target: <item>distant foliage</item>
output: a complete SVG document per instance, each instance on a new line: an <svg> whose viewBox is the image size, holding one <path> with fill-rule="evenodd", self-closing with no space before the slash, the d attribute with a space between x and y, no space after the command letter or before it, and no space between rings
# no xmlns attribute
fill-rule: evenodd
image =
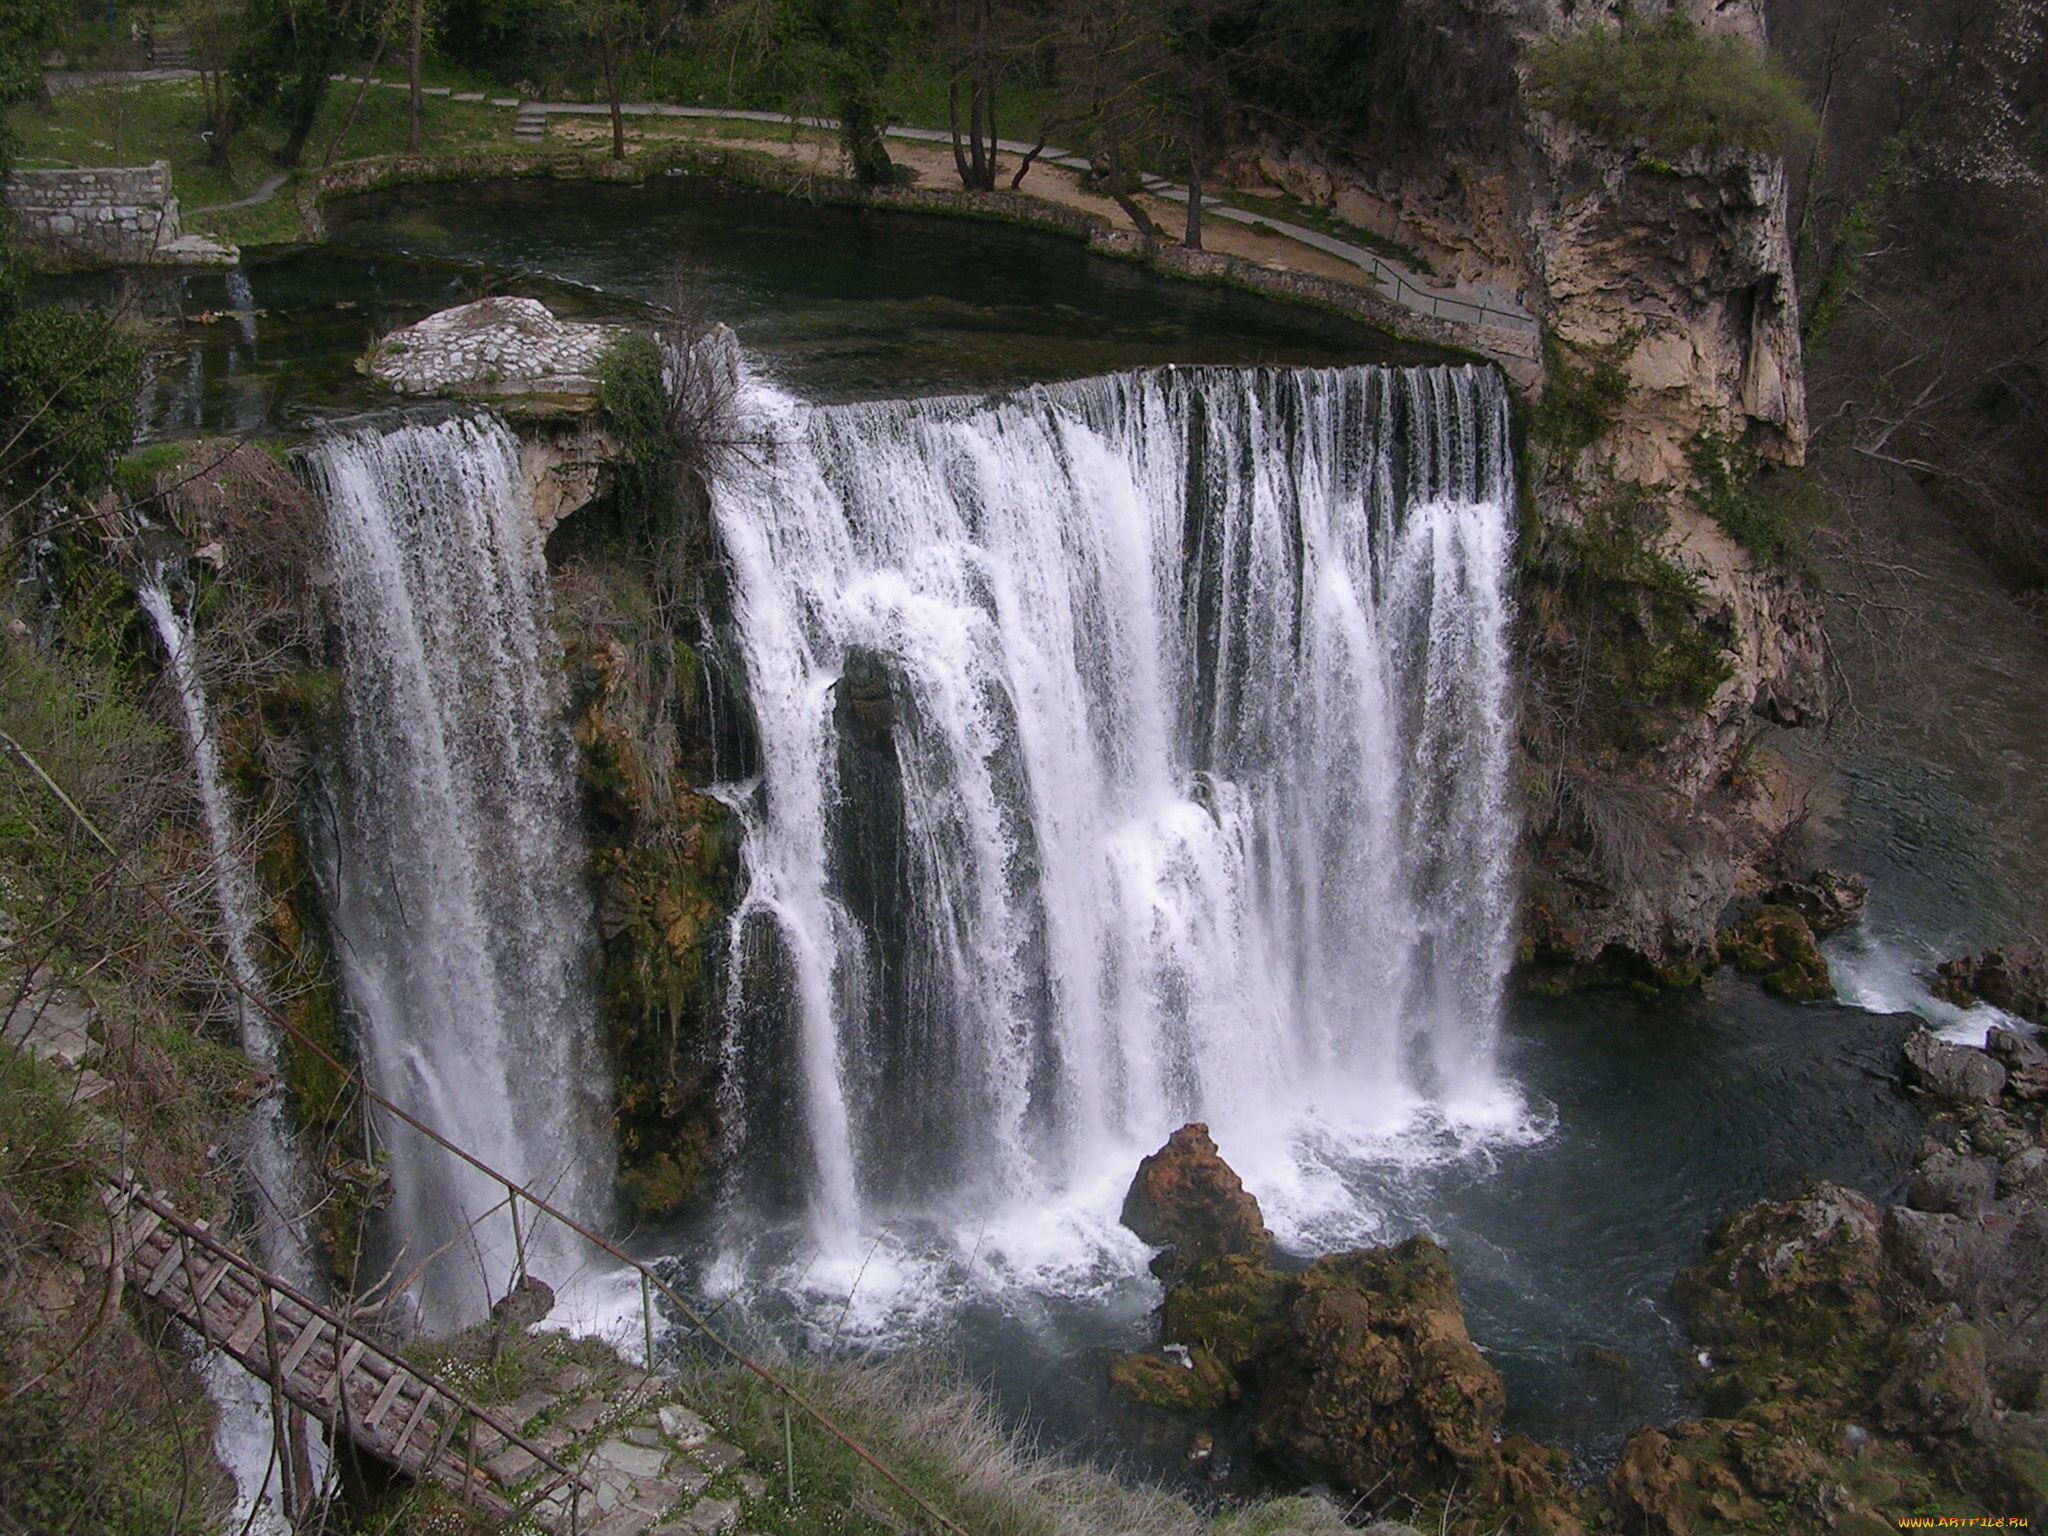
<svg viewBox="0 0 2048 1536"><path fill-rule="evenodd" d="M1674 160L1694 149L1743 149L1785 154L1813 137L1817 121L1796 80L1773 60L1739 39L1705 33L1676 10L1658 24L1626 19L1618 29L1596 26L1584 34L1540 43L1532 53L1529 92L1532 103L1612 144L1636 147L1659 160Z"/></svg>
<svg viewBox="0 0 2048 1536"><path fill-rule="evenodd" d="M1517 119L1516 44L1501 8L1470 0L1250 0L1221 8L1214 26L1234 91L1255 114L1282 132L1366 143L1386 152L1439 149L1446 145L1478 150L1496 145Z"/></svg>

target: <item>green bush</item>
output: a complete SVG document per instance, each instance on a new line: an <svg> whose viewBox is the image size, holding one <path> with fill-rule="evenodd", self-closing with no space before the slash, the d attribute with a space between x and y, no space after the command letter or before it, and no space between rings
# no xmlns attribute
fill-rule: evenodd
<svg viewBox="0 0 2048 1536"><path fill-rule="evenodd" d="M1756 456L1737 439L1709 427L1687 443L1687 457L1695 479L1690 494L1695 505L1714 518L1734 542L1763 562L1811 577L1810 531L1829 514L1826 498L1812 474L1756 462Z"/></svg>
<svg viewBox="0 0 2048 1536"><path fill-rule="evenodd" d="M1574 346L1547 329L1543 338L1545 385L1532 428L1533 438L1546 447L1568 454L1579 452L1599 440L1613 424L1630 388L1624 365L1637 343L1640 333L1632 329L1614 343L1598 346Z"/></svg>
<svg viewBox="0 0 2048 1536"><path fill-rule="evenodd" d="M1617 485L1607 499L1586 507L1577 526L1558 519L1524 544L1525 597L1538 632L1547 635L1565 695L1561 701L1579 752L1589 756L1610 752L1637 756L1663 745L1677 721L1699 711L1731 673L1727 635L1720 621L1702 621L1699 581L1652 546L1655 512L1639 486Z"/></svg>
<svg viewBox="0 0 2048 1536"><path fill-rule="evenodd" d="M1796 80L1774 60L1739 39L1704 33L1676 10L1660 24L1626 19L1617 30L1599 26L1577 36L1544 41L1532 53L1529 93L1532 104L1611 143L1632 146L1659 161L1672 161L1695 148L1760 150L1783 155L1812 136L1817 122Z"/></svg>

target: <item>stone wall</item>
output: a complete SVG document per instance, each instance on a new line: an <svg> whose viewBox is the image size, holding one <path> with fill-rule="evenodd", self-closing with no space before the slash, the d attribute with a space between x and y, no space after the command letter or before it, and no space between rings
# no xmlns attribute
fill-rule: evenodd
<svg viewBox="0 0 2048 1536"><path fill-rule="evenodd" d="M54 170L16 170L5 179L5 200L15 215L15 240L61 263L78 265L181 264L230 264L236 258L233 249L182 233L168 162L158 161L148 166Z"/></svg>

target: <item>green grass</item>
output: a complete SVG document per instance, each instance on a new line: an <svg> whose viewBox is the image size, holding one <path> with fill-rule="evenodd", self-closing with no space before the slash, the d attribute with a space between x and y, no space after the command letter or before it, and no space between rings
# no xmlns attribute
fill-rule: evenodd
<svg viewBox="0 0 2048 1536"><path fill-rule="evenodd" d="M9 119L20 144L19 166L54 168L140 164L167 160L188 228L241 243L260 244L297 237L289 183L262 206L212 215L195 211L245 197L283 169L274 158L282 136L272 125L256 123L237 136L225 173L211 162L198 83L183 80L80 89L56 95L47 111L32 104L17 108ZM422 107L423 151L436 153L513 150L511 109L429 95ZM410 107L406 90L373 84L336 159L399 152L405 148ZM315 172L353 103L354 87L339 83L330 88L298 174Z"/></svg>
<svg viewBox="0 0 2048 1536"><path fill-rule="evenodd" d="M785 1361L777 1371L933 1506L976 1536L1340 1536L1347 1528L1336 1507L1305 1497L1261 1501L1207 1520L1173 1493L1125 1485L1100 1472L1043 1455L1011 1438L982 1397L944 1363L900 1358L876 1367ZM747 1372L709 1368L686 1381L685 1394L742 1451L767 1490L743 1502L743 1527L767 1536L886 1536L933 1527L912 1501L800 1410L790 1413L785 1441L784 1397ZM794 1447L794 1498L787 1445ZM723 1479L712 1492L732 1496Z"/></svg>
<svg viewBox="0 0 2048 1536"><path fill-rule="evenodd" d="M1584 34L1540 42L1531 53L1530 98L1534 104L1610 143L1637 147L1657 161L1677 160L1693 149L1746 149L1785 154L1811 138L1817 123L1796 79L1767 54L1736 38L1705 33L1678 11L1657 23L1627 19L1616 29L1596 25Z"/></svg>

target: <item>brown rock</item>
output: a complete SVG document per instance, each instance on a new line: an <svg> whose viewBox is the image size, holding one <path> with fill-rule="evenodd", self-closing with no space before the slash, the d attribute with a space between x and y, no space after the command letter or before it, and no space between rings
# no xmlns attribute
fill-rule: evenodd
<svg viewBox="0 0 2048 1536"><path fill-rule="evenodd" d="M1768 904L1758 908L1722 936L1722 953L1742 971L1760 976L1766 989L1793 1000L1815 1000L1833 995L1831 973L1806 917L1795 906Z"/></svg>
<svg viewBox="0 0 2048 1536"><path fill-rule="evenodd" d="M1193 1123L1176 1130L1162 1149L1142 1160L1122 1209L1121 1222L1146 1242L1168 1250L1152 1263L1154 1272L1169 1281L1199 1262L1228 1255L1245 1255L1263 1263L1271 1251L1273 1238L1265 1227L1257 1200L1246 1191L1236 1173L1222 1160L1205 1124Z"/></svg>
<svg viewBox="0 0 2048 1536"><path fill-rule="evenodd" d="M1134 1353L1115 1356L1108 1365L1111 1384L1128 1398L1157 1407L1183 1412L1210 1413L1239 1398L1240 1390L1236 1379L1212 1354L1198 1346L1184 1352Z"/></svg>
<svg viewBox="0 0 2048 1536"><path fill-rule="evenodd" d="M1867 903L1868 887L1861 877L1852 873L1826 869L1815 869L1805 882L1781 882L1768 891L1764 899L1767 903L1789 907L1800 912L1815 935L1827 935L1848 926L1861 917Z"/></svg>
<svg viewBox="0 0 2048 1536"><path fill-rule="evenodd" d="M1291 1310L1291 1335L1270 1367L1255 1436L1264 1452L1310 1476L1326 1477L1351 1487L1390 1489L1421 1497L1456 1487L1484 1498L1497 1495L1501 1472L1496 1436L1505 1405L1504 1385L1468 1337L1448 1256L1428 1237L1417 1236L1394 1248L1377 1248L1320 1258L1300 1277L1300 1292Z"/></svg>
<svg viewBox="0 0 2048 1536"><path fill-rule="evenodd" d="M1964 956L1940 965L1937 994L1965 1006L1977 999L2037 1023L2048 1023L2048 946L2031 943L1989 950L1978 956Z"/></svg>
<svg viewBox="0 0 2048 1536"><path fill-rule="evenodd" d="M539 1323L553 1310L556 1298L552 1288L538 1278L526 1275L503 1297L492 1306L491 1317L500 1328L522 1331Z"/></svg>
<svg viewBox="0 0 2048 1536"><path fill-rule="evenodd" d="M1888 1265L1879 1211L1864 1195L1838 1185L1818 1184L1799 1200L1760 1203L1734 1213L1716 1232L1705 1263L1680 1273L1673 1289L1700 1341L1718 1346L1810 1348L1826 1340L1869 1342L1884 1337L1901 1305L1892 1294L1898 1284Z"/></svg>

